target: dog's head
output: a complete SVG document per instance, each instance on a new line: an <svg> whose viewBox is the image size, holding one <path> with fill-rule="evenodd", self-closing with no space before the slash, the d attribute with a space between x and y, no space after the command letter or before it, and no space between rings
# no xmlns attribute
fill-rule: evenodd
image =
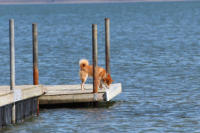
<svg viewBox="0 0 200 133"><path fill-rule="evenodd" d="M107 88L108 87L110 86L110 83L111 85L113 81L110 74L106 74L108 75L103 79L103 81Z"/></svg>

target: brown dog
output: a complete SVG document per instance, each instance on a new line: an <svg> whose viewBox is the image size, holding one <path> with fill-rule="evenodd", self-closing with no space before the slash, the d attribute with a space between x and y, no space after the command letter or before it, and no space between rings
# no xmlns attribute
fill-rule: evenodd
<svg viewBox="0 0 200 133"><path fill-rule="evenodd" d="M84 59L82 59L79 61L80 69L80 78L82 82L81 84L81 88L82 90L86 89L84 87L84 85L88 77L89 75L89 77L93 77L93 67L91 64L90 66L88 60ZM100 88L104 87L102 86L102 82L106 87L109 87L110 85L113 81L110 75L111 74L108 74L104 68L98 67L97 67L98 87Z"/></svg>

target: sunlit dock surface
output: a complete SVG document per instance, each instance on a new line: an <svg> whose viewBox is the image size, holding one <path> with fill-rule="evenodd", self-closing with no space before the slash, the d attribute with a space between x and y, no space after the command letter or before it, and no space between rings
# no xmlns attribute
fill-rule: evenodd
<svg viewBox="0 0 200 133"><path fill-rule="evenodd" d="M80 85L50 85L44 86L45 90L45 94L43 95L39 98L40 104L41 105L63 104L72 103L81 103L88 102L105 101L109 101L122 92L122 88L121 83L115 83L117 84L112 84L109 89L99 89L98 94L97 92L96 97L94 93L93 94L93 89L92 84L86 84L85 86L85 90L81 90Z"/></svg>

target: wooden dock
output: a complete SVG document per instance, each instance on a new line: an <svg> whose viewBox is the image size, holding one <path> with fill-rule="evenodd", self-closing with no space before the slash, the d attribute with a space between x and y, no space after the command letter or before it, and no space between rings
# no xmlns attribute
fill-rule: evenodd
<svg viewBox="0 0 200 133"><path fill-rule="evenodd" d="M10 86L0 86L0 129L12 123L13 124L18 123L29 117L38 113L39 106L38 103L38 97L44 94L44 89L42 85L36 85L38 86L30 85L22 85L20 86L14 86L16 87L12 89L14 90L10 90Z"/></svg>
<svg viewBox="0 0 200 133"><path fill-rule="evenodd" d="M85 87L86 88L83 92L81 89L80 83L79 85L23 85L17 86L12 90L10 90L10 86L0 86L0 129L5 126L10 124L13 123L13 124L18 123L29 117L38 113L39 105L43 106L44 105L50 105L63 104L68 105L66 104L87 103L109 101L122 92L122 88L121 83L115 83L117 84L112 84L109 89L103 89L98 91L98 93L93 93L93 85L91 84L86 84ZM38 100L39 98L39 102L38 104Z"/></svg>
<svg viewBox="0 0 200 133"><path fill-rule="evenodd" d="M80 87L80 85L50 85L44 86L46 93L39 98L40 104L41 105L61 104L74 103L93 102L99 101L97 102L104 101L109 101L113 98L121 93L122 91L121 83L115 83L117 84L112 84L109 89L103 89L98 91L97 96L97 98L93 92L93 85L91 84L86 84L85 87L86 88L83 92Z"/></svg>
<svg viewBox="0 0 200 133"><path fill-rule="evenodd" d="M97 37L97 25L95 24L92 25L92 46L93 52L92 50L93 64L93 84L85 84L85 90L81 90L81 84L75 85L39 85L39 81L38 58L38 39L37 24L33 23L32 26L33 55L33 85L15 85L15 63L14 26L14 20L10 18L9 23L9 30L10 52L10 86L0 86L0 129L8 125L18 123L22 121L26 118L35 115L39 115L39 105L45 105L50 106L48 105L64 104L89 103L95 103L105 101L109 101L118 95L122 92L122 87L121 83L111 84L110 89L99 89L98 83L97 73L96 69L98 65L97 50L98 52ZM105 18L105 58L106 56L105 62L106 70L107 74L110 74L110 27L109 29L110 22L109 18Z"/></svg>
<svg viewBox="0 0 200 133"><path fill-rule="evenodd" d="M35 97L38 97L45 93L45 88L41 85L22 85L18 86L15 86L15 89L14 90L10 90L10 86L0 86L0 106L2 106L16 102L24 100Z"/></svg>
<svg viewBox="0 0 200 133"><path fill-rule="evenodd" d="M41 105L48 104L75 103L84 102L109 101L118 95L122 92L122 88L121 83L117 83L115 84L111 84L110 88L108 89L100 89L97 94L97 99L94 98L93 87L92 89L93 85L91 84L86 84L85 86L86 90L82 91L80 87L80 85L25 85L15 86L15 90L10 90L10 86L0 86L0 107L5 105L24 100L35 97L39 97L39 100Z"/></svg>

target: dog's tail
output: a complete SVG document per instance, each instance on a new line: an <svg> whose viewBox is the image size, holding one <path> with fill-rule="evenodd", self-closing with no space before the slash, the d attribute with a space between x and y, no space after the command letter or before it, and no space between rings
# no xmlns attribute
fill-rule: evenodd
<svg viewBox="0 0 200 133"><path fill-rule="evenodd" d="M81 59L79 62L80 68L83 69L84 67L89 65L89 63L87 59Z"/></svg>

